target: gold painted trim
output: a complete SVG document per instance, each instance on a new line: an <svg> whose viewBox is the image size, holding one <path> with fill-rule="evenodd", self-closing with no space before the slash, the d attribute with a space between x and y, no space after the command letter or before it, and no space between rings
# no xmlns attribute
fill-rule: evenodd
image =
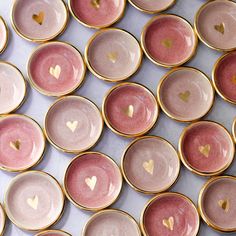
<svg viewBox="0 0 236 236"><path fill-rule="evenodd" d="M236 117L233 122L232 131L233 136L235 144L236 142Z"/></svg>
<svg viewBox="0 0 236 236"><path fill-rule="evenodd" d="M69 201L74 205L80 209L84 210L89 211L97 212L102 210L110 206L116 202L119 198L121 194L123 185L123 177L120 168L116 162L109 156L103 153L99 152L89 151L90 152L85 152L81 153L72 159L68 166L67 167L64 176L63 185L65 194ZM99 208L89 208L80 204L76 202L70 194L68 190L66 182L67 182L67 176L69 169L73 163L75 161L85 155L89 155L87 154L96 154L102 156L102 158L106 158L109 161L116 167L120 174L120 187L119 192L116 197L114 197L113 201L110 203Z"/></svg>
<svg viewBox="0 0 236 236"><path fill-rule="evenodd" d="M48 233L53 233L51 234L56 233L61 233L68 236L72 236L72 235L62 230L47 230L40 232L35 235L36 236L43 236Z"/></svg>
<svg viewBox="0 0 236 236"><path fill-rule="evenodd" d="M4 52L7 47L9 40L9 29L4 19L2 19L4 18L0 16L0 22L2 22L5 28L6 32L6 39L4 43L2 48L0 48L0 54Z"/></svg>
<svg viewBox="0 0 236 236"><path fill-rule="evenodd" d="M105 28L107 29L102 29L93 34L93 35L89 40L86 45L85 50L85 59L87 66L92 73L93 74L98 78L105 81L112 82L119 82L128 79L132 76L138 72L142 64L143 56L143 52L139 42L134 35L125 30L117 28ZM127 34L131 37L136 41L139 48L139 55L140 53L139 61L136 67L133 71L133 72L128 75L125 76L118 79L110 78L112 77L107 77L101 74L97 71L93 67L90 62L89 57L89 50L91 45L97 37L108 31L118 31Z"/></svg>
<svg viewBox="0 0 236 236"><path fill-rule="evenodd" d="M2 209L3 217L3 227L1 231L0 232L0 236L3 236L4 234L4 232L6 228L6 214L4 209L2 205L1 204L0 202L0 212Z"/></svg>

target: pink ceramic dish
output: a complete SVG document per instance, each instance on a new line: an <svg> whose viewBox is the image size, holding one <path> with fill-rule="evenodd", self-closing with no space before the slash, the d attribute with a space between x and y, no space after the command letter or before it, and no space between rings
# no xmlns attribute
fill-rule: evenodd
<svg viewBox="0 0 236 236"><path fill-rule="evenodd" d="M43 231L35 235L36 236L71 236L70 234L61 230L46 230L44 231Z"/></svg>
<svg viewBox="0 0 236 236"><path fill-rule="evenodd" d="M4 235L3 234L5 228L6 218L5 213L1 204L0 205L0 235Z"/></svg>
<svg viewBox="0 0 236 236"><path fill-rule="evenodd" d="M8 29L6 24L3 18L0 15L0 54L6 49L8 41Z"/></svg>
<svg viewBox="0 0 236 236"><path fill-rule="evenodd" d="M29 60L28 65L28 73L30 81L35 88L40 92L46 95L55 96L60 96L68 94L72 92L80 86L84 80L86 69L83 59L79 51L78 51L72 46L66 43L60 42L50 42L45 44L41 45L34 51Z"/></svg>

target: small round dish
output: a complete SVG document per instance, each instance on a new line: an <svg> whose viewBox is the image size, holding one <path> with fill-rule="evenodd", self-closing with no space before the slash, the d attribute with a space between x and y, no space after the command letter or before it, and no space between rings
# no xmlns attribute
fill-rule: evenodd
<svg viewBox="0 0 236 236"><path fill-rule="evenodd" d="M181 65L185 63L191 59L195 54L197 46L198 40L196 35L190 23L180 16L168 14L162 14L152 18L144 27L141 37L141 45L147 57L154 63L161 66L166 67L176 67Z"/></svg>
<svg viewBox="0 0 236 236"><path fill-rule="evenodd" d="M159 113L159 107L157 103L156 99L152 93L145 87L139 84L135 83L120 83L109 90L103 101L102 111L105 122L110 129L117 134L126 137L133 137L140 136L148 132L155 124L157 120Z"/></svg>
<svg viewBox="0 0 236 236"><path fill-rule="evenodd" d="M23 38L29 41L38 42L43 42L51 40L55 38L62 33L63 33L66 28L69 17L69 14L66 6L63 0L56 0L52 1L44 0L15 0L13 4L12 9L11 17L12 25L17 34Z"/></svg>
<svg viewBox="0 0 236 236"><path fill-rule="evenodd" d="M176 193L167 192L159 194L150 200L145 207L142 213L141 218L141 226L142 232L144 236L160 236L173 235L177 236L181 235L188 236L196 236L199 230L200 222L200 218L197 210L195 206L191 200L182 194Z"/></svg>
<svg viewBox="0 0 236 236"><path fill-rule="evenodd" d="M1 89L0 96L0 114L6 114L14 111L18 109L23 103L25 99L26 95L26 88L27 88L25 80L21 72L13 65L7 62L1 61L0 62L0 91Z"/></svg>
<svg viewBox="0 0 236 236"><path fill-rule="evenodd" d="M8 41L9 35L9 33L7 25L3 18L0 15L0 54L6 49Z"/></svg>
<svg viewBox="0 0 236 236"><path fill-rule="evenodd" d="M87 152L81 154L73 159L67 168L64 179L64 184L65 192L69 200L76 206L82 209L90 211L97 211L106 208L115 202L119 196L122 186L122 177L121 172L119 168L115 162L110 158L104 154L96 152Z"/></svg>
<svg viewBox="0 0 236 236"><path fill-rule="evenodd" d="M112 82L116 82L127 79L135 73L141 65L143 53L139 43L134 36L127 32L123 30L116 28L107 28L99 31L92 36L87 45L85 51L85 56L88 67L94 75L100 79Z"/></svg>
<svg viewBox="0 0 236 236"><path fill-rule="evenodd" d="M213 106L214 100L214 89L210 81L205 74L198 70L194 68L186 67L180 67L171 70L164 76L159 84L157 91L158 100L161 107L165 114L171 118L181 122L186 122L195 121L201 118L207 114Z"/></svg>
<svg viewBox="0 0 236 236"><path fill-rule="evenodd" d="M16 114L12 115L0 116L0 168L7 171L18 172L24 171L38 164L41 160L43 156L45 148L46 142L45 137L41 128L38 123L29 117L23 115Z"/></svg>
<svg viewBox="0 0 236 236"><path fill-rule="evenodd" d="M211 176L220 174L228 168L234 159L235 149L234 141L228 131L221 125L217 123L210 121L200 121L190 125L184 129L180 137L179 143L179 147L180 157L185 167L194 173L203 176Z"/></svg>
<svg viewBox="0 0 236 236"><path fill-rule="evenodd" d="M235 118L233 123L232 130L233 135L235 143L236 143L236 118Z"/></svg>
<svg viewBox="0 0 236 236"><path fill-rule="evenodd" d="M4 232L6 222L6 218L4 210L1 204L0 205L0 235L2 236Z"/></svg>
<svg viewBox="0 0 236 236"><path fill-rule="evenodd" d="M225 100L231 103L236 105L236 52L234 51L229 53L228 53L220 57L215 64L214 67L212 74L213 82L215 88L218 94Z"/></svg>
<svg viewBox="0 0 236 236"><path fill-rule="evenodd" d="M223 51L230 51L236 49L236 30L235 28L236 20L235 16L236 12L236 4L234 1L226 0L216 0L214 1L207 1L198 11L195 17L195 24L194 22L195 29L201 41L209 47L216 50Z"/></svg>
<svg viewBox="0 0 236 236"><path fill-rule="evenodd" d="M60 230L47 230L43 231L35 235L36 236L73 236L68 233L64 231Z"/></svg>
<svg viewBox="0 0 236 236"><path fill-rule="evenodd" d="M236 200L235 202L236 196L236 178L232 176L218 176L220 177L215 177L208 180L201 190L200 192L198 201L199 211L202 218L209 226L218 231L223 232L236 232Z"/></svg>
<svg viewBox="0 0 236 236"><path fill-rule="evenodd" d="M180 160L176 151L172 145L161 137L153 136L144 136L135 140L128 146L123 155L122 162L122 170L124 177L130 186L136 190L143 193L150 194L154 194L165 191L171 187L176 181L178 177L180 170Z"/></svg>
<svg viewBox="0 0 236 236"><path fill-rule="evenodd" d="M87 223L84 228L81 236L92 236L111 235L120 235L141 236L141 232L137 223L132 216L131 216L127 213L120 210L110 209L106 210L104 210L97 213L92 216Z"/></svg>
<svg viewBox="0 0 236 236"><path fill-rule="evenodd" d="M74 18L80 23L87 27L99 29L100 28L105 28L110 26L118 21L123 17L126 5L126 0L73 0L69 0L69 8Z"/></svg>
<svg viewBox="0 0 236 236"><path fill-rule="evenodd" d="M48 174L44 172L38 171L29 171L20 174L13 178L9 185L7 190L5 196L4 202L7 215L12 222L17 226L22 229L30 231L34 231L43 230L49 227L53 224L57 222L61 216L63 212L64 206L64 195L60 185L53 177Z"/></svg>
<svg viewBox="0 0 236 236"><path fill-rule="evenodd" d="M54 103L50 107L45 117L45 132L48 139L50 143L60 150L65 152L72 153L78 153L87 150L95 145L99 139L102 133L103 127L103 121L102 116L99 110L96 105L89 100L83 97L77 96L67 96L59 99Z"/></svg>
<svg viewBox="0 0 236 236"><path fill-rule="evenodd" d="M166 10L175 4L176 0L165 0L161 1L157 0L129 0L130 4L134 6L137 9L143 12L151 14L158 13Z"/></svg>
<svg viewBox="0 0 236 236"><path fill-rule="evenodd" d="M69 44L62 42L50 42L40 45L32 54L28 62L28 76L32 86L36 89L41 93L45 95L52 96L57 96L57 97L69 94L78 88L82 83L85 77L86 67L82 57L80 53L76 48Z"/></svg>

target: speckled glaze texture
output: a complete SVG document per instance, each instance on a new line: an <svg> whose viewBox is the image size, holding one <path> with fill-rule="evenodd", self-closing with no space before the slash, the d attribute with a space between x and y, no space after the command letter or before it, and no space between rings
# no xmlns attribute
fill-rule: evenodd
<svg viewBox="0 0 236 236"><path fill-rule="evenodd" d="M5 114L10 112L16 108L21 104L24 99L26 90L26 85L23 78L21 73L14 67L9 64L4 63L0 61L0 110L0 114Z"/></svg>
<svg viewBox="0 0 236 236"><path fill-rule="evenodd" d="M102 155L98 153L86 153L81 156L73 160L67 170L65 177L65 187L67 190L69 195L73 200L77 204L85 208L90 209L98 209L106 207L114 202L114 201L118 196L120 192L122 184L122 179L120 171L117 165L107 158ZM88 178L91 181L96 178L93 188L88 184Z"/></svg>
<svg viewBox="0 0 236 236"><path fill-rule="evenodd" d="M165 190L172 185L175 181L178 175L180 166L180 162L177 153L171 145L164 140L160 138L154 137L148 137L143 139L138 140L134 143L129 148L125 154L123 162L123 167L127 178L131 183L133 185L143 191L157 192Z"/></svg>
<svg viewBox="0 0 236 236"><path fill-rule="evenodd" d="M144 213L144 226L147 236L189 236L193 236L197 235L199 224L199 219L197 211L189 201L182 197L177 195L170 194L166 195L160 196L149 205L146 209ZM173 217L173 230L171 230L163 224L163 220L171 218L169 217Z"/></svg>
<svg viewBox="0 0 236 236"><path fill-rule="evenodd" d="M7 39L7 30L5 25L1 17L0 18L0 54L1 52L5 47L5 46Z"/></svg>
<svg viewBox="0 0 236 236"><path fill-rule="evenodd" d="M1 205L0 206L0 234L1 236L4 230L5 224L5 214Z"/></svg>
<svg viewBox="0 0 236 236"><path fill-rule="evenodd" d="M217 0L215 1L211 1L201 9L197 18L196 19L196 25L198 32L204 41L211 46L215 48L226 50L230 50L231 49L236 48L236 30L235 26L236 22L236 3L232 1ZM223 30L217 30L216 28L220 29L222 26L223 24Z"/></svg>
<svg viewBox="0 0 236 236"><path fill-rule="evenodd" d="M80 85L83 80L85 69L84 63L82 58L79 52L73 47L67 44L59 42L53 42L44 45L38 48L32 55L29 61L28 65L28 69L29 75L34 85L41 91L46 94L58 96L66 94L72 91ZM56 71L57 68L61 68L59 70L60 73L54 75L51 71Z"/></svg>
<svg viewBox="0 0 236 236"><path fill-rule="evenodd" d="M13 116L1 117L0 120L0 167L12 170L19 170L26 169L38 162L42 155L44 151L45 145L45 141L43 133L40 127L34 121L27 117L23 116L11 115ZM19 141L20 143L19 149L16 148L11 144Z"/></svg>
<svg viewBox="0 0 236 236"><path fill-rule="evenodd" d="M14 178L10 184L6 193L5 200L6 211L9 218L14 222L21 228L29 229L34 230L38 230L49 226L57 220L61 213L64 205L64 199L63 194L61 189L55 180L51 177L41 172L26 172L21 174Z"/></svg>

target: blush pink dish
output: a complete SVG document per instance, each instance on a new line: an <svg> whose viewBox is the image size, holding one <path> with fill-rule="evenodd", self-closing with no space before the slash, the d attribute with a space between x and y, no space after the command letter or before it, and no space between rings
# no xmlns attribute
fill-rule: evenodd
<svg viewBox="0 0 236 236"><path fill-rule="evenodd" d="M197 38L191 25L184 19L180 17L175 15L164 14L157 16L153 17L145 26L142 34L141 41L144 51L149 59L156 64L166 67L172 67L181 65L188 61L195 53L197 45Z"/></svg>
<svg viewBox="0 0 236 236"><path fill-rule="evenodd" d="M97 210L105 208L114 203L118 197L120 193L122 186L122 176L119 168L114 161L103 154L94 152L87 152L89 153L84 153L72 160L66 171L64 182L65 187L67 195L72 202L77 206L86 210Z"/></svg>
<svg viewBox="0 0 236 236"><path fill-rule="evenodd" d="M71 236L71 235L63 231L59 230L48 230L41 232L34 236Z"/></svg>
<svg viewBox="0 0 236 236"><path fill-rule="evenodd" d="M5 22L1 16L0 17L0 53L2 53L5 49L7 45L8 39L8 30L6 25Z"/></svg>
<svg viewBox="0 0 236 236"><path fill-rule="evenodd" d="M196 236L198 232L200 223L199 215L197 210L193 203L188 198L183 195L175 193L164 193L156 196L149 202L144 210L141 220L142 228L143 232L145 236L165 236L169 235L174 236ZM168 228L168 222L171 222L172 226Z"/></svg>
<svg viewBox="0 0 236 236"><path fill-rule="evenodd" d="M0 168L10 171L20 171L28 169L33 166L37 164L41 159L43 155L45 147L45 139L42 131L39 125L35 121L28 117L21 115L11 115L0 117Z"/></svg>
<svg viewBox="0 0 236 236"><path fill-rule="evenodd" d="M31 56L28 63L28 73L30 80L35 88L40 92L47 95L54 96L60 96L65 95L72 92L82 84L85 75L86 69L83 59L79 51L78 51L72 46L68 44L61 42L49 42L38 47Z"/></svg>
<svg viewBox="0 0 236 236"><path fill-rule="evenodd" d="M84 25L89 27L98 28L104 28L109 26L113 24L121 18L124 12L125 7L126 5L126 1L124 0L101 0L103 1L97 0L69 0L69 6L72 13L77 20Z"/></svg>
<svg viewBox="0 0 236 236"><path fill-rule="evenodd" d="M115 132L121 135L126 136L139 136L149 131L153 127L156 122L159 112L159 108L156 100L154 96L148 89L143 86L139 84L133 83L123 83L113 87L109 92L107 96L104 100L103 107L103 112L105 119L107 125Z"/></svg>
<svg viewBox="0 0 236 236"><path fill-rule="evenodd" d="M0 205L0 235L4 235L3 234L5 228L6 218L5 213L1 204Z"/></svg>
<svg viewBox="0 0 236 236"><path fill-rule="evenodd" d="M226 54L219 59L215 65L215 67L213 73L213 78L214 84L218 93L220 94L220 96L232 103L236 104L236 52L234 51L227 54Z"/></svg>
<svg viewBox="0 0 236 236"><path fill-rule="evenodd" d="M235 150L234 143L230 135L227 130L220 125L216 123L209 121L200 121L190 125L184 130L180 139L179 146L181 156L184 163L186 167L198 174L203 175L213 175L218 174L224 171L232 162L234 158Z"/></svg>

